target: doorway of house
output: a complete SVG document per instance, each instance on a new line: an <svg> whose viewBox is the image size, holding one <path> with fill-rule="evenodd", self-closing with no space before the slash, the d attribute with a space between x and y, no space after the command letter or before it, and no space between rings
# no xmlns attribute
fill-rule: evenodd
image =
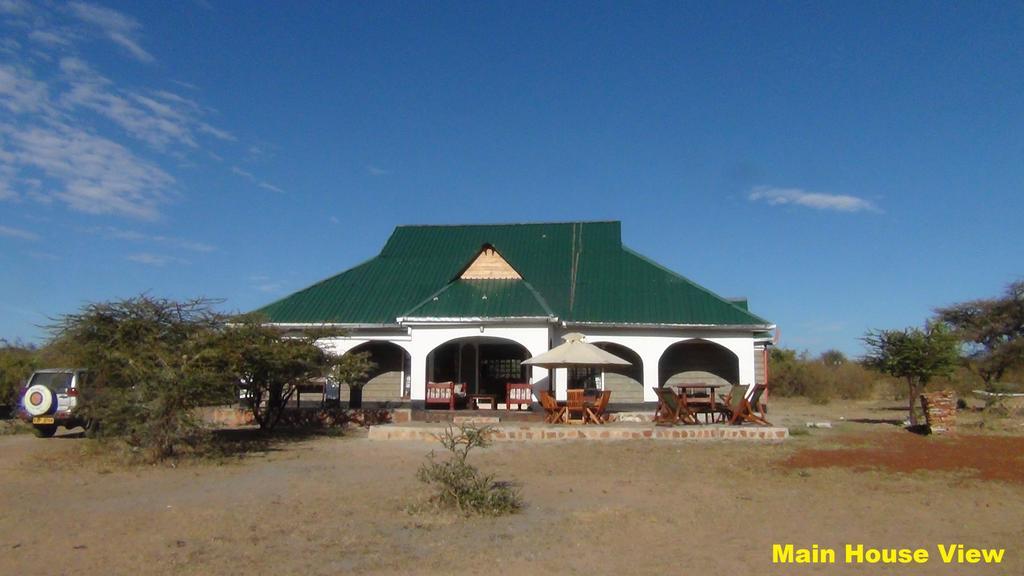
<svg viewBox="0 0 1024 576"><path fill-rule="evenodd" d="M530 357L526 348L510 340L482 337L455 340L440 346L428 355L428 372L429 380L436 382L450 381L466 385L467 394L492 395L497 402L505 402L506 384L512 382L530 382L530 367L521 365L522 361Z"/></svg>

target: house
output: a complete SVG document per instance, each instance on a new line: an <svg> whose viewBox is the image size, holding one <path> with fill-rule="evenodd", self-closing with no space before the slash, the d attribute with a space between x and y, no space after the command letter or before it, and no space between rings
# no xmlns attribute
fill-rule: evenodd
<svg viewBox="0 0 1024 576"><path fill-rule="evenodd" d="M762 383L766 378L767 349L774 325L749 311L745 299L726 299L631 250L622 243L620 221L397 227L378 256L259 309L272 323L289 332L324 326L344 329L344 336L320 339L319 344L335 355L367 351L378 366L363 389L363 402L408 403L414 408L423 408L428 382L465 382L468 394L492 394L502 403L507 382L530 382L535 392L552 389L557 399L565 399L568 387L596 387L612 391L611 404L621 409L656 404L655 387L685 382ZM593 344L631 362L631 366L604 371L530 368L519 363L561 344L563 334L581 332Z"/></svg>

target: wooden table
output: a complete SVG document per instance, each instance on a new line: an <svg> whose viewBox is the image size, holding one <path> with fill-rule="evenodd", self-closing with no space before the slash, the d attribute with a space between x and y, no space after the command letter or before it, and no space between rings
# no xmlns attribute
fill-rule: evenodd
<svg viewBox="0 0 1024 576"><path fill-rule="evenodd" d="M587 424L591 421L590 414L592 409L596 407L599 397L588 396L584 396L584 400L583 404L584 410L584 415L583 424ZM568 406L568 402L559 400L560 401L556 401L556 405L560 408L564 409ZM562 417L558 423L567 423L568 413L563 410ZM599 421L595 423L601 424Z"/></svg>
<svg viewBox="0 0 1024 576"><path fill-rule="evenodd" d="M724 384L691 383L671 386L676 390L683 407L692 417L694 423L697 423L696 416L699 413L710 414L714 415L716 403L716 389L725 386ZM707 399L705 402L704 397L694 397L693 392L699 390L707 390Z"/></svg>
<svg viewBox="0 0 1024 576"><path fill-rule="evenodd" d="M470 394L468 397L468 402L472 407L473 409L477 410L482 409L478 406L482 402L491 404L489 409L496 409L496 396L487 394Z"/></svg>

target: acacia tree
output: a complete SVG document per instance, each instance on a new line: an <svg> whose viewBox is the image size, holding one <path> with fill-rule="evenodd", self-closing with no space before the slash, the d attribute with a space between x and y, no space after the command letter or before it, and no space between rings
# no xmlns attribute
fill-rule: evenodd
<svg viewBox="0 0 1024 576"><path fill-rule="evenodd" d="M347 384L350 389L350 408L361 408L361 392L367 381L368 376L377 368L377 364L370 359L370 352L360 352L358 353L349 353L332 360L329 372L331 378L337 382Z"/></svg>
<svg viewBox="0 0 1024 576"><path fill-rule="evenodd" d="M917 426L918 422L915 406L918 397L934 377L950 375L958 359L958 339L943 323L929 323L923 330L915 327L902 330L869 331L863 339L869 350L864 363L882 372L906 380L909 390L909 416L911 425Z"/></svg>
<svg viewBox="0 0 1024 576"><path fill-rule="evenodd" d="M819 360L825 365L832 367L839 366L847 363L847 358L843 352L835 349L830 349L820 354Z"/></svg>
<svg viewBox="0 0 1024 576"><path fill-rule="evenodd" d="M17 402L17 392L31 374L37 365L37 351L35 346L18 343L12 343L0 338L0 406L5 406Z"/></svg>
<svg viewBox="0 0 1024 576"><path fill-rule="evenodd" d="M207 352L206 344L223 322L223 316L213 310L214 300L196 299L181 302L142 295L134 298L85 305L79 312L62 316L51 328L53 346L74 366L88 368L91 372L89 385L80 391L80 409L82 416L96 423L102 435L124 438L131 446L148 449L155 460L172 456L177 447L194 439L197 428L192 409L198 406L224 401L233 389L223 377L209 369L201 359Z"/></svg>
<svg viewBox="0 0 1024 576"><path fill-rule="evenodd" d="M245 386L252 395L252 407L254 418L262 430L270 430L279 422L288 402L301 384L323 375L329 358L315 343L320 334L311 333L298 336L284 336L281 331L265 324L256 316L237 317L210 342L206 357L206 364L215 370L233 378L235 383Z"/></svg>
<svg viewBox="0 0 1024 576"><path fill-rule="evenodd" d="M957 304L936 310L939 320L949 325L953 330L967 345L967 358L984 382L987 389L991 390L1007 371L1015 367L1024 366L1024 281L1018 281L1009 285L1001 298L981 299Z"/></svg>

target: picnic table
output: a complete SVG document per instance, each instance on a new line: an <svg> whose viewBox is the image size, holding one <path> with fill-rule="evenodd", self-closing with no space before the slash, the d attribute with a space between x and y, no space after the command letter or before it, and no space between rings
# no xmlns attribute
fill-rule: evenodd
<svg viewBox="0 0 1024 576"><path fill-rule="evenodd" d="M684 410L692 417L692 423L698 423L697 416L701 414L705 415L705 424L710 416L712 423L719 412L716 400L717 389L727 385L719 383L686 383L672 386L676 391Z"/></svg>
<svg viewBox="0 0 1024 576"><path fill-rule="evenodd" d="M598 395L584 394L582 390L569 390L569 399L564 401L557 401L552 397L542 398L541 402L549 416L548 422L555 423L603 424L607 422L608 416L606 410L612 392L596 391ZM550 402L551 406L544 406L546 402Z"/></svg>

